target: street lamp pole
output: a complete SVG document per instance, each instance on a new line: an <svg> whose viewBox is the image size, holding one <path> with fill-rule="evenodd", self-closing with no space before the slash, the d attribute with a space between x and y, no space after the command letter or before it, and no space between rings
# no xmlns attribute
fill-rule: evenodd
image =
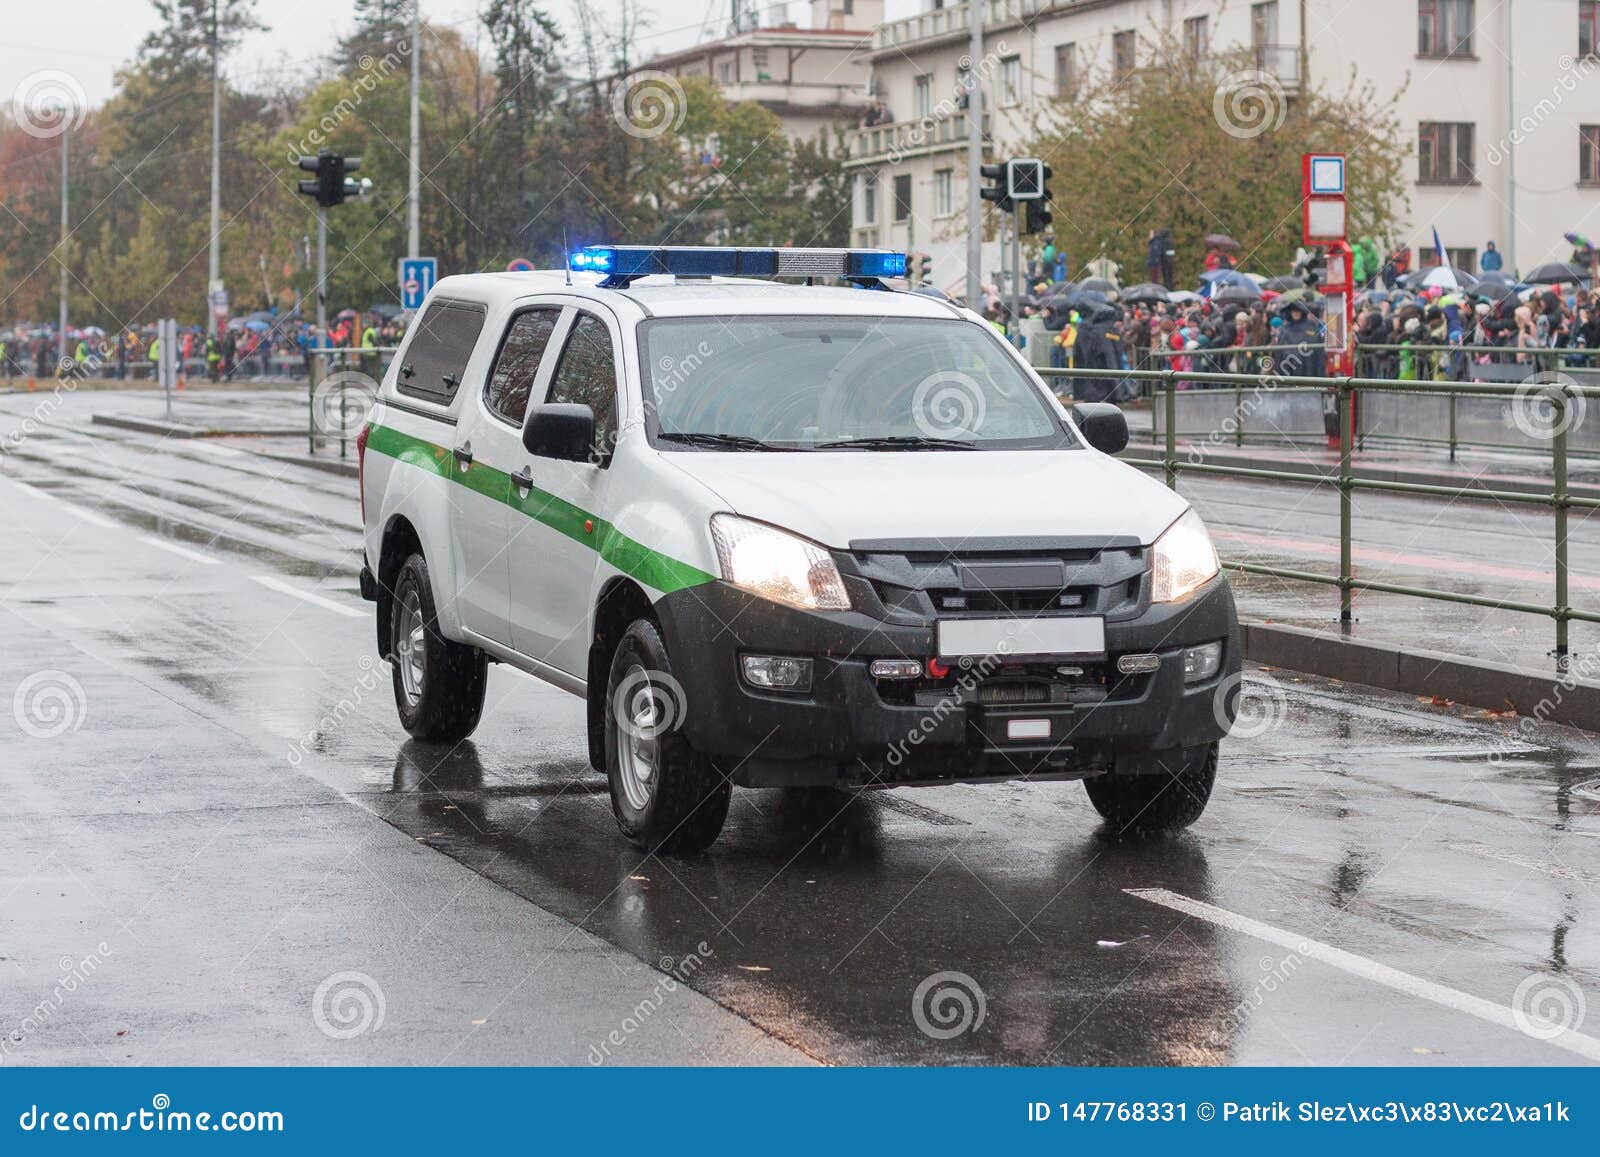
<svg viewBox="0 0 1600 1157"><path fill-rule="evenodd" d="M60 238L58 254L59 272L58 371L68 356L68 320L69 286L68 250L70 225L69 218L69 146L71 109L63 109L63 130L61 134L61 149Z"/></svg>
<svg viewBox="0 0 1600 1157"><path fill-rule="evenodd" d="M420 0L413 0L410 42L409 46L411 59L410 94L409 184L408 191L408 257L414 259L420 256L420 53Z"/></svg>
<svg viewBox="0 0 1600 1157"><path fill-rule="evenodd" d="M210 209L210 234L208 280L208 294L206 309L208 334L215 336L218 330L216 312L211 296L217 291L220 278L220 256L219 245L220 213L220 103L218 16L217 0L212 0L210 30L211 50L212 94Z"/></svg>
<svg viewBox="0 0 1600 1157"><path fill-rule="evenodd" d="M967 157L967 257L966 302L969 309L980 309L982 292L982 209L981 188L983 96L981 78L981 63L983 55L983 7L987 0L969 0L970 31L967 106L968 126Z"/></svg>

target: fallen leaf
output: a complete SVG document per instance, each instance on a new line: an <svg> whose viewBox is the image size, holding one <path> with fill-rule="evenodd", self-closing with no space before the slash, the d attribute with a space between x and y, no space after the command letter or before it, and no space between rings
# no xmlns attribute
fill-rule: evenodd
<svg viewBox="0 0 1600 1157"><path fill-rule="evenodd" d="M737 965L738 968L745 971L762 973L771 971L770 967L749 965Z"/></svg>
<svg viewBox="0 0 1600 1157"><path fill-rule="evenodd" d="M1438 1050L1426 1047L1417 1046L1410 1049L1414 1054L1421 1055L1442 1055L1442 1050Z"/></svg>
<svg viewBox="0 0 1600 1157"><path fill-rule="evenodd" d="M629 880L648 882L649 880L648 876L638 875L630 875Z"/></svg>
<svg viewBox="0 0 1600 1157"><path fill-rule="evenodd" d="M478 1019L471 1020L471 1024L475 1026L480 1026L486 1024L486 1018L482 1018Z"/></svg>

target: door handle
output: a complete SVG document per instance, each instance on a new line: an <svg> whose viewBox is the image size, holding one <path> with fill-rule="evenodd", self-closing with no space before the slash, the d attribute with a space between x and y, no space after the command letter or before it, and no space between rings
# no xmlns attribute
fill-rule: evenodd
<svg viewBox="0 0 1600 1157"><path fill-rule="evenodd" d="M453 448L453 454L457 462L463 469L471 465L474 459L470 441Z"/></svg>
<svg viewBox="0 0 1600 1157"><path fill-rule="evenodd" d="M525 466L511 477L512 482L523 492L526 498L526 492L531 491L534 480L529 466Z"/></svg>

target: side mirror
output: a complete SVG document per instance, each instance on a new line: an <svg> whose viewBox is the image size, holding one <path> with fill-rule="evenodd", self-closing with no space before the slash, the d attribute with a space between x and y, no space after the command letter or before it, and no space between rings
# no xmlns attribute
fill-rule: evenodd
<svg viewBox="0 0 1600 1157"><path fill-rule="evenodd" d="M587 461L592 457L595 434L595 421L593 411L588 405L568 403L546 403L530 407L522 435L523 446L531 455L569 461Z"/></svg>
<svg viewBox="0 0 1600 1157"><path fill-rule="evenodd" d="M1079 430L1090 445L1101 452L1113 455L1121 452L1128 445L1129 433L1126 417L1117 405L1104 402L1080 402L1070 406L1070 412Z"/></svg>

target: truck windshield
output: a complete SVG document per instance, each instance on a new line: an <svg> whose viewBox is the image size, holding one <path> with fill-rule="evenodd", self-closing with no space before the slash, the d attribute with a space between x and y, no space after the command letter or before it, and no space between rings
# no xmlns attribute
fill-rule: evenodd
<svg viewBox="0 0 1600 1157"><path fill-rule="evenodd" d="M659 448L692 451L1065 449L1079 445L1038 387L991 334L965 320L766 315L654 319L640 326L651 439Z"/></svg>

